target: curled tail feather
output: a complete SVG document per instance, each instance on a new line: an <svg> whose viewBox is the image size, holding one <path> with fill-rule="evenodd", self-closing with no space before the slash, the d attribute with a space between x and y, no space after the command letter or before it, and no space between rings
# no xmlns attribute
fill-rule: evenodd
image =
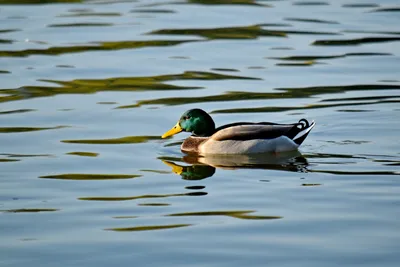
<svg viewBox="0 0 400 267"><path fill-rule="evenodd" d="M300 123L305 126L304 127L293 139L293 140L296 144L300 146L304 140L305 140L309 133L315 125L315 122L313 121L309 124L307 120L303 119L302 119L298 122Z"/></svg>

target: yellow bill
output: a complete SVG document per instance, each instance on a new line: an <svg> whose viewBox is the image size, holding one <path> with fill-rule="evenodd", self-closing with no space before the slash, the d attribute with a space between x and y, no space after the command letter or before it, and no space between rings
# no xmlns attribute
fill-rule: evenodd
<svg viewBox="0 0 400 267"><path fill-rule="evenodd" d="M183 167L176 164L172 162L162 160L164 161L162 162L172 168L172 171L176 174L180 175L183 171L184 169Z"/></svg>
<svg viewBox="0 0 400 267"><path fill-rule="evenodd" d="M180 126L178 121L176 125L171 129L162 135L161 137L164 138L174 135L183 131L183 130Z"/></svg>

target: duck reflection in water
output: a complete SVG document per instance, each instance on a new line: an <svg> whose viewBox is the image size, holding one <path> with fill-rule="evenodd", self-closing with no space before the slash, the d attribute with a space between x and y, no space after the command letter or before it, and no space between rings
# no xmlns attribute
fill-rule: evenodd
<svg viewBox="0 0 400 267"><path fill-rule="evenodd" d="M259 169L278 170L296 172L306 172L307 170L308 163L305 157L298 151L293 151L284 153L274 154L269 153L267 154L241 155L212 155L202 156L195 154L190 154L186 155L181 158L163 157L159 158L167 165L172 168L172 171L186 180L199 180L213 176L217 168L224 169ZM191 165L183 165L181 162L186 163Z"/></svg>

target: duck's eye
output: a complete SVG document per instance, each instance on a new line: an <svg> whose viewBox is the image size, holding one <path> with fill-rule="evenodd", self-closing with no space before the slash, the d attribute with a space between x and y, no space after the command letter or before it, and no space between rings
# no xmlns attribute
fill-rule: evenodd
<svg viewBox="0 0 400 267"><path fill-rule="evenodd" d="M190 116L184 116L183 119L185 120L190 119Z"/></svg>

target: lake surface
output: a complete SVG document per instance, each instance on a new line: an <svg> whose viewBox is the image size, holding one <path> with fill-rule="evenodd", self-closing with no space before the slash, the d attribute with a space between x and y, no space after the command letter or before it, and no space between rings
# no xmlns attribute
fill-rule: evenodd
<svg viewBox="0 0 400 267"><path fill-rule="evenodd" d="M400 8L398 0L317 1L188 0L184 1L6 1L0 3L0 266L7 266L297 266L398 266L400 259L400 122ZM181 134L165 140L159 137L174 125L182 113L190 108L201 108L211 113L217 125L240 121L293 123L304 117L318 123L298 152L274 155L198 158L188 157L180 151L180 144L189 134Z"/></svg>

